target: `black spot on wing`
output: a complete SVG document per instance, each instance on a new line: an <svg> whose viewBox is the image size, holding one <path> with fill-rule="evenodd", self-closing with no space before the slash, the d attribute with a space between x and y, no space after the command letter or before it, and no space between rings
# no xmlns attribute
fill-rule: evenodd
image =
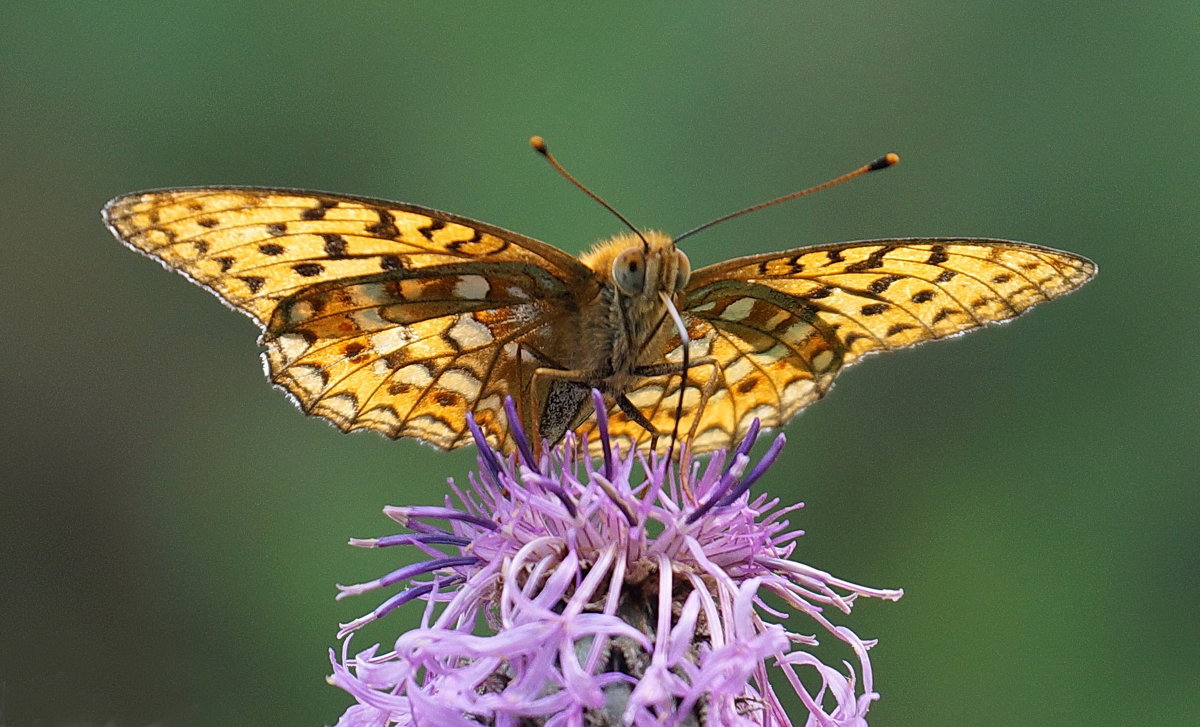
<svg viewBox="0 0 1200 727"><path fill-rule="evenodd" d="M868 291L874 294L880 294L884 292L894 283L902 279L901 275L887 275L873 281L868 287Z"/></svg>
<svg viewBox="0 0 1200 727"><path fill-rule="evenodd" d="M469 245L480 242L482 238L482 233L478 230L473 230L472 236L465 240L456 240L446 243L446 249L455 253L461 253L463 249ZM432 226L420 229L427 238L431 236L428 233L434 229L440 229L440 227L436 228ZM501 252L507 248L509 244L507 240L503 240L501 247L495 252Z"/></svg>
<svg viewBox="0 0 1200 727"><path fill-rule="evenodd" d="M400 233L395 223L395 217L391 212L385 209L380 208L374 210L380 220L376 223L364 226L364 229L367 233L385 238L394 238L399 237Z"/></svg>
<svg viewBox="0 0 1200 727"><path fill-rule="evenodd" d="M324 266L318 263L306 262L308 263L300 263L292 266L294 271L299 275L305 277L313 277L321 274L324 270Z"/></svg>
<svg viewBox="0 0 1200 727"><path fill-rule="evenodd" d="M340 234L325 233L321 235L324 241L324 252L332 258L339 258L346 256L347 242Z"/></svg>
<svg viewBox="0 0 1200 727"><path fill-rule="evenodd" d="M843 340L843 346L848 349L852 347L855 342L864 339L869 339L870 337L860 332L849 332Z"/></svg>
<svg viewBox="0 0 1200 727"><path fill-rule="evenodd" d="M883 246L874 251L867 258L851 264L846 267L846 272L861 272L882 267L885 256L894 249L894 246Z"/></svg>
<svg viewBox="0 0 1200 727"><path fill-rule="evenodd" d="M443 220L434 219L427 225L418 227L418 231L426 238L432 240L432 234L437 231L445 228L446 224Z"/></svg>
<svg viewBox="0 0 1200 727"><path fill-rule="evenodd" d="M320 220L324 219L327 210L338 205L337 200L320 200L316 208L310 208L303 211L300 216L303 220Z"/></svg>
<svg viewBox="0 0 1200 727"><path fill-rule="evenodd" d="M265 282L265 278L258 276L244 276L239 278L241 280L246 284L252 294L256 294L263 286Z"/></svg>

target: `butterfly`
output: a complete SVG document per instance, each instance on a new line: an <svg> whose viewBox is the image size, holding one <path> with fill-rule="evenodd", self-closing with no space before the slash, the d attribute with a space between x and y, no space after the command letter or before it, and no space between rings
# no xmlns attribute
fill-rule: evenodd
<svg viewBox="0 0 1200 727"><path fill-rule="evenodd" d="M1096 265L1077 255L1023 242L973 238L897 238L827 244L738 258L692 271L678 239L633 227L576 258L543 242L482 222L420 206L365 197L278 188L198 187L144 191L115 198L104 207L103 219L118 239L209 290L260 325L266 373L304 412L325 418L344 431L369 429L450 449L472 441L465 417L471 413L491 445L507 452L516 447L502 402L512 396L521 425L534 441L556 442L571 430L585 436L595 425L590 389L600 389L611 412L608 425L612 438L630 445L663 448L665 432L682 431L693 453L727 447L742 437L756 418L765 427L777 427L826 393L839 373L868 354L902 348L1013 318L1031 307L1075 290L1095 275ZM890 156L844 177L894 164Z"/></svg>

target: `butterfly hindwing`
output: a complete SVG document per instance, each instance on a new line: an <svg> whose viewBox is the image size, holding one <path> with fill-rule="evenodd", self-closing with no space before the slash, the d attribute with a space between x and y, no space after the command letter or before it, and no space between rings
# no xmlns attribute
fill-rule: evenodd
<svg viewBox="0 0 1200 727"><path fill-rule="evenodd" d="M464 415L472 411L493 443L502 443L509 433L502 406L503 396L526 399L512 384L528 379L532 365L520 362L520 343L545 328L552 328L579 290L588 286L592 273L577 260L549 245L489 225L430 209L368 198L287 190L248 188L198 188L139 193L114 200L105 208L105 219L121 240L203 285L233 307L249 314L262 328L269 375L307 411L325 417L344 430L371 428L393 436L416 436L444 449L469 442Z"/></svg>

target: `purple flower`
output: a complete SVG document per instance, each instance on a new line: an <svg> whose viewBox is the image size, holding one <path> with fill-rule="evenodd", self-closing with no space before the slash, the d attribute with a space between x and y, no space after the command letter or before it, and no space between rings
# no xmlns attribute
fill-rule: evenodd
<svg viewBox="0 0 1200 727"><path fill-rule="evenodd" d="M480 469L440 507L386 507L385 513L412 532L351 543L369 548L409 544L429 557L365 584L341 587L341 597L396 585L402 589L369 613L341 627L342 655L332 653L332 682L358 701L340 718L339 727L385 727L392 725L544 727L599 725L789 725L802 722L786 715L767 676L777 668L805 706L804 725L862 725L875 693L867 650L874 644L827 620L829 610L847 613L858 595L897 600L903 592L865 588L789 559L799 535L783 517L802 506L779 507L778 499L747 494L750 486L777 457L785 440L781 434L752 469L747 455L758 433L756 425L735 451L717 453L703 463L685 456L680 463L611 448L602 414L599 430L604 459L592 460L572 437L534 459L522 433L516 432L521 455L506 459L489 447L472 421ZM389 651L375 645L350 656L352 632L414 599L425 603L421 626L400 636ZM778 623L790 615L764 604L767 593L810 619L851 654L856 665L827 666L810 653L818 638L790 632Z"/></svg>

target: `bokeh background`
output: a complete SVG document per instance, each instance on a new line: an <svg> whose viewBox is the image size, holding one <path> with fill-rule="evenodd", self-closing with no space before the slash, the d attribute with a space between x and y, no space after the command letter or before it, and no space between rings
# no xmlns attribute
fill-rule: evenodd
<svg viewBox="0 0 1200 727"><path fill-rule="evenodd" d="M320 725L334 723L349 698L323 683L336 626L374 607L371 597L334 602L334 583L368 579L397 565L396 554L347 548L346 538L392 532L383 504L434 503L473 460L370 434L346 435L300 414L261 377L252 322L113 240L98 219L105 199L140 188L203 184L251 184L316 188L406 200L493 222L577 252L621 225L562 181L526 145L541 133L573 171L637 223L678 232L723 213L824 180L890 150L905 158L898 168L713 229L686 243L694 264L817 242L889 236L980 235L1032 241L1092 256L1102 272L1087 288L1007 326L871 360L845 374L832 394L791 423L785 459L758 487L807 503L799 559L861 583L907 589L900 603L864 602L839 622L881 642L872 652L879 692L872 723L901 726L1200 724L1200 515L1197 284L1200 279L1199 6L1192 0L1151 3L958 3L921 0L905 3L413 3L409 2L7 3L0 35L1 363L0 608L0 725ZM419 616L408 608L366 638L386 640Z"/></svg>

